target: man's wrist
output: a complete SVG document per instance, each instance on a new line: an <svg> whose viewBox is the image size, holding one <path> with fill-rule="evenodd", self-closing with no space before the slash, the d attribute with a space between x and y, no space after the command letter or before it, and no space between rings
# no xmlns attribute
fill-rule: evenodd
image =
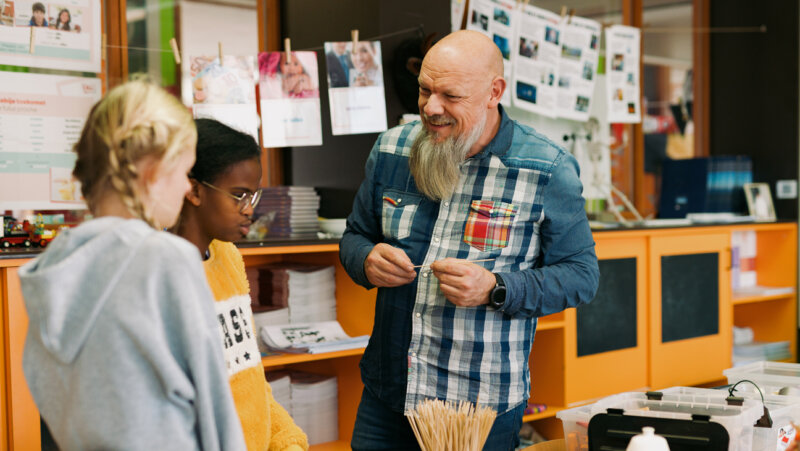
<svg viewBox="0 0 800 451"><path fill-rule="evenodd" d="M507 294L506 285L504 281L500 275L496 273L492 273L495 279L495 286L491 290L489 294L489 300L488 302L489 306L496 310L502 310L506 303Z"/></svg>

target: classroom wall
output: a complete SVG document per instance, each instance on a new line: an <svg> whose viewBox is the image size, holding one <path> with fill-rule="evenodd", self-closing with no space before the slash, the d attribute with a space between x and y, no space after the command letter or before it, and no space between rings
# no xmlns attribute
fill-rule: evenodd
<svg viewBox="0 0 800 451"><path fill-rule="evenodd" d="M798 54L800 50L798 40L798 1L756 2L749 0L713 0L711 4L711 27L756 27L766 25L767 33L711 33L711 70L710 155L748 155L753 159L754 182L769 182L774 197L776 180L798 179ZM798 216L797 199L774 200L778 218L796 220Z"/></svg>

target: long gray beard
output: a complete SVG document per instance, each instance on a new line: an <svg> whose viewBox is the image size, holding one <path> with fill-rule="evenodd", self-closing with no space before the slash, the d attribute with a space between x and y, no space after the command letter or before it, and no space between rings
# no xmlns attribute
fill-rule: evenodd
<svg viewBox="0 0 800 451"><path fill-rule="evenodd" d="M486 122L486 116L470 132L455 136L450 136L437 144L424 125L417 136L410 150L409 163L410 171L420 192L431 200L438 201L449 198L453 194L460 177L460 167L472 147L483 133Z"/></svg>

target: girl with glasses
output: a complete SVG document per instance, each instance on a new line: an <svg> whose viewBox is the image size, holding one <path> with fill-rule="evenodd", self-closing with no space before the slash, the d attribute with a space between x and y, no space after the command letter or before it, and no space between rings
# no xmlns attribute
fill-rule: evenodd
<svg viewBox="0 0 800 451"><path fill-rule="evenodd" d="M254 326L249 287L241 254L232 242L243 238L247 235L254 209L260 197L259 185L261 180L260 147L252 137L211 119L196 119L198 138L195 163L190 172L191 188L185 198L180 220L174 231L194 244L203 257L207 278L215 299L214 304L220 329L231 389L249 450L302 450L308 448L306 436L295 424L284 408L277 403L265 378L257 343L257 331Z"/></svg>

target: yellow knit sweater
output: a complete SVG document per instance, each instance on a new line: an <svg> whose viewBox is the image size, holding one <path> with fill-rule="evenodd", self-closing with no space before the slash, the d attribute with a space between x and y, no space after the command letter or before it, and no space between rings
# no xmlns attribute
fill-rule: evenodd
<svg viewBox="0 0 800 451"><path fill-rule="evenodd" d="M281 405L276 402L265 378L257 343L257 334L254 327L249 288L242 256L232 243L213 240L209 247L210 257L204 264L208 281L216 301L215 305L221 333L231 389L242 427L248 450L287 450L296 451L308 449L307 438Z"/></svg>

